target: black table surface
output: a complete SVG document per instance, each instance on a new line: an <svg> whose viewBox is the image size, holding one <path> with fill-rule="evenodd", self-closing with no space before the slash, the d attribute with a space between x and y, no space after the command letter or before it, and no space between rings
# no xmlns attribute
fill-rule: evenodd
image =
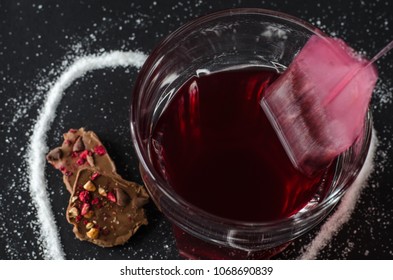
<svg viewBox="0 0 393 280"><path fill-rule="evenodd" d="M44 103L49 84L55 81L65 65L81 54L95 54L113 50L138 50L148 54L160 40L186 22L193 18L226 8L253 7L276 10L296 16L312 23L331 35L342 38L356 49L370 55L393 39L393 4L392 0L366 1L356 0L346 1L298 0L254 1L250 0L226 1L143 0L123 1L15 1L1 0L0 5L0 172L0 259L42 259L45 255L39 235L39 225L36 211L29 192L29 179L25 157L34 124ZM375 159L375 167L367 186L362 193L351 218L319 253L318 259L393 259L393 234L392 143L392 92L393 54L376 63L379 69L380 79L372 104L375 129L380 140ZM85 127L98 133L116 163L120 174L125 178L141 182L137 167L137 160L131 141L128 118L129 100L138 71L132 67L124 69L104 69L91 72L69 86L56 112L56 118L47 135L48 147L57 147L61 142L62 133L71 128ZM151 202L147 208L150 224L142 229L124 246L104 249L76 239L64 215L69 196L63 185L60 173L48 165L45 171L48 186L48 193L66 259L179 259L169 223ZM279 259L293 259L298 257L301 250L315 235L317 228L292 244L286 252L275 258Z"/></svg>

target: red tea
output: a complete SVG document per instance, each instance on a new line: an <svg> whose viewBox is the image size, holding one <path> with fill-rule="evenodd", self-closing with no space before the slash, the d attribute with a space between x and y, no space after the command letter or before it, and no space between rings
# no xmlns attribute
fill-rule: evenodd
<svg viewBox="0 0 393 280"><path fill-rule="evenodd" d="M192 204L212 214L233 220L255 222L270 221L288 217L296 213L311 201L316 193L323 193L323 188L331 172L324 172L313 178L306 177L293 167L263 111L259 103L265 88L279 76L276 72L263 68L247 68L220 72L191 78L179 89L163 112L154 128L151 146L151 154L155 167L179 195Z"/></svg>

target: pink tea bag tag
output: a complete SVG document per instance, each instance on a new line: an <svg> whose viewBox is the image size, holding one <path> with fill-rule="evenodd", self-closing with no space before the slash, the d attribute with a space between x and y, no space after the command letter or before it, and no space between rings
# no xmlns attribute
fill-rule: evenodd
<svg viewBox="0 0 393 280"><path fill-rule="evenodd" d="M378 77L376 69L372 63L390 50L393 46L393 40L370 61L360 57L341 40L313 35L281 76L267 89L261 101L261 105L275 130L287 154L294 166L302 172L309 176L328 166L337 156L349 148L356 140L363 131L364 120L375 84Z"/></svg>

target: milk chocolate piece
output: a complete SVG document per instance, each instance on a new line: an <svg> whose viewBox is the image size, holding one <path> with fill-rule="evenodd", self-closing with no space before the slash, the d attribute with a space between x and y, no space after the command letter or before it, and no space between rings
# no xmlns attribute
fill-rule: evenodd
<svg viewBox="0 0 393 280"><path fill-rule="evenodd" d="M111 247L125 243L138 229L142 225L147 224L147 220L142 206L148 202L148 195L143 187L135 183L124 180L116 172L115 166L101 142L95 133L82 128L78 130L71 129L63 135L64 139L62 146L54 149L47 154L47 161L63 173L63 181L71 195L66 215L67 221L73 225L73 231L78 239L86 240L103 247Z"/></svg>
<svg viewBox="0 0 393 280"><path fill-rule="evenodd" d="M55 168L60 170L63 174L63 180L68 191L72 193L72 187L74 184L76 178L76 174L82 169L89 167L93 167L101 174L105 174L119 176L116 172L116 168L114 163L106 151L103 145L95 133L91 131L85 131L83 127L78 130L71 129L63 135L64 139L62 146L54 149L48 153L47 158L48 162L52 164Z"/></svg>
<svg viewBox="0 0 393 280"><path fill-rule="evenodd" d="M147 225L147 220L142 205L134 201L148 201L148 195L144 188L136 183L127 181L117 176L100 174L100 176L94 176L96 170L91 168L86 168L78 171L69 203L66 216L69 223L74 225L73 231L78 239L82 240L86 240L102 247L110 247L123 244L136 232L141 225ZM96 188L90 187L93 185L87 182L91 182ZM110 199L111 195L111 193L114 198Z"/></svg>

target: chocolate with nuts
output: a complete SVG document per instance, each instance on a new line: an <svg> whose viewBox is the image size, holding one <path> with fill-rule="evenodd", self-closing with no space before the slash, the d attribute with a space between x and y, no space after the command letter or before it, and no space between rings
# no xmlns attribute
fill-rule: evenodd
<svg viewBox="0 0 393 280"><path fill-rule="evenodd" d="M60 170L63 174L63 180L68 191L72 193L72 187L74 184L78 171L88 167L95 168L99 173L111 175L112 174L116 174L116 168L114 163L107 153L105 148L95 133L91 131L85 131L83 127L78 130L71 129L63 135L64 139L61 147L58 147L50 151L47 155L47 161L52 164L55 168Z"/></svg>
<svg viewBox="0 0 393 280"><path fill-rule="evenodd" d="M83 169L78 172L74 186L73 191L67 210L67 220L74 225L73 231L78 239L82 240L86 240L103 247L110 247L123 244L136 232L141 225L146 225L147 221L144 210L142 207L148 200L148 195L143 187L135 183L126 181L116 176L103 175L95 176L95 169Z"/></svg>
<svg viewBox="0 0 393 280"><path fill-rule="evenodd" d="M78 239L86 240L103 247L110 247L123 244L136 232L141 225L146 225L147 221L143 207L148 202L148 195L143 186L124 180L116 172L116 167L98 137L94 132L82 129L70 129L64 136L63 145L52 150L47 154L47 161L63 173L63 181L71 195L67 209L66 218L73 226L73 231Z"/></svg>

